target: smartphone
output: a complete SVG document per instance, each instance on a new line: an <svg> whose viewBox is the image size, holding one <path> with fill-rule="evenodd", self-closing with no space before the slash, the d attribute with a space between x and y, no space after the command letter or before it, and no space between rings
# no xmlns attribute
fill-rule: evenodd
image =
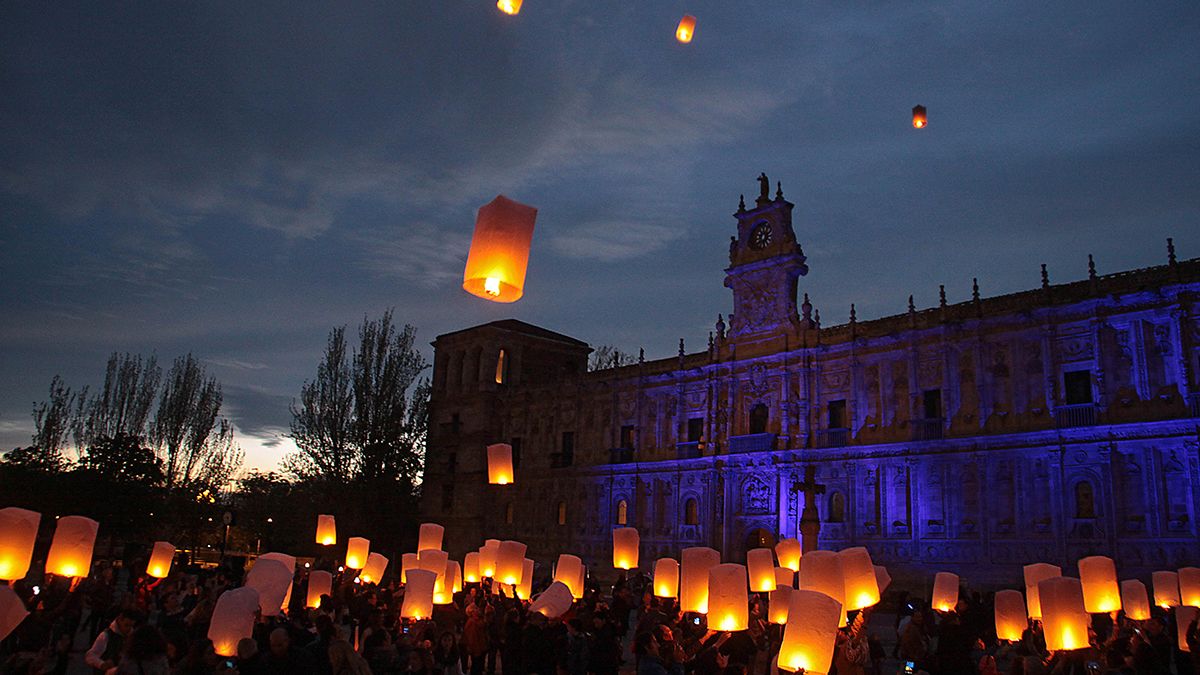
<svg viewBox="0 0 1200 675"><path fill-rule="evenodd" d="M912 675L915 671L915 662L911 661L907 661L904 665L904 669L903 671L904 675Z"/></svg>
<svg viewBox="0 0 1200 675"><path fill-rule="evenodd" d="M1100 672L1100 665L1098 661L1090 661L1086 663L1087 672L1092 673L1096 673Z"/></svg>
<svg viewBox="0 0 1200 675"><path fill-rule="evenodd" d="M225 663L225 667L228 669L233 669L237 666L233 660L226 660Z"/></svg>
<svg viewBox="0 0 1200 675"><path fill-rule="evenodd" d="M700 625L701 621L702 620L698 617L697 617L693 619L694 626L695 625Z"/></svg>

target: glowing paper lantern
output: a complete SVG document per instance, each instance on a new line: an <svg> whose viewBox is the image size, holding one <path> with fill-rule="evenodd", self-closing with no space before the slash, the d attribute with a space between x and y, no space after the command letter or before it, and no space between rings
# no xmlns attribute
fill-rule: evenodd
<svg viewBox="0 0 1200 675"><path fill-rule="evenodd" d="M574 599L580 599L583 595L584 569L582 561L579 557L569 554L560 554L556 563L553 580L561 582L569 588Z"/></svg>
<svg viewBox="0 0 1200 675"><path fill-rule="evenodd" d="M401 611L401 617L418 620L431 618L434 604L433 600L434 590L438 576L435 572L425 569L414 569L409 571Z"/></svg>
<svg viewBox="0 0 1200 675"><path fill-rule="evenodd" d="M359 579L365 583L373 583L378 584L381 580L389 562L388 558L377 552L371 552L368 556L367 561L359 575Z"/></svg>
<svg viewBox="0 0 1200 675"><path fill-rule="evenodd" d="M441 549L444 533L444 527L434 523L424 523L420 525L417 551L429 549Z"/></svg>
<svg viewBox="0 0 1200 675"><path fill-rule="evenodd" d="M447 562L447 569L446 573L447 581L447 586L452 594L460 592L463 585L461 567L457 561L451 560Z"/></svg>
<svg viewBox="0 0 1200 675"><path fill-rule="evenodd" d="M85 577L89 574L95 540L98 530L98 523L92 519L80 516L65 516L58 520L45 566L45 572L68 577Z"/></svg>
<svg viewBox="0 0 1200 675"><path fill-rule="evenodd" d="M524 543L512 540L505 540L500 544L496 560L496 580L508 585L514 585L521 582L524 568L524 560L527 547Z"/></svg>
<svg viewBox="0 0 1200 675"><path fill-rule="evenodd" d="M311 608L316 608L320 606L321 596L332 594L332 575L329 571L317 570L312 572L309 576L306 598L306 607Z"/></svg>
<svg viewBox="0 0 1200 675"><path fill-rule="evenodd" d="M734 563L726 563L714 566L709 570L708 607L708 625L713 629L723 631L739 631L748 629L748 580L746 566Z"/></svg>
<svg viewBox="0 0 1200 675"><path fill-rule="evenodd" d="M240 640L252 637L257 612L260 606L259 594L254 588L244 586L223 592L216 602L212 615L207 637L212 641L215 652L220 656L233 657L237 655L237 645Z"/></svg>
<svg viewBox="0 0 1200 675"><path fill-rule="evenodd" d="M842 604L845 588L841 569L840 560L835 552L818 550L806 554L800 559L799 584L801 589L820 592L835 600L840 608ZM843 610L838 626L844 626L847 621Z"/></svg>
<svg viewBox="0 0 1200 675"><path fill-rule="evenodd" d="M518 14L522 6L523 0L498 0L497 5L498 9L508 15L514 15Z"/></svg>
<svg viewBox="0 0 1200 675"><path fill-rule="evenodd" d="M255 590L259 599L260 609L263 616L276 616L280 614L292 582L292 573L285 564L277 560L265 559L260 556L250 570L246 577L245 586Z"/></svg>
<svg viewBox="0 0 1200 675"><path fill-rule="evenodd" d="M345 563L345 567L356 570L361 570L366 563L370 550L370 540L360 537L351 537L348 541L348 545Z"/></svg>
<svg viewBox="0 0 1200 675"><path fill-rule="evenodd" d="M1008 589L999 591L995 594L994 605L994 613L996 633L999 640L1019 641L1028 625L1025 600L1020 591Z"/></svg>
<svg viewBox="0 0 1200 675"><path fill-rule="evenodd" d="M488 539L479 551L479 560L478 567L480 576L487 578L494 578L496 573L496 565L501 541L494 539Z"/></svg>
<svg viewBox="0 0 1200 675"><path fill-rule="evenodd" d="M1200 568L1192 567L1183 567L1178 570L1177 574L1180 597L1180 604L1185 606L1200 607Z"/></svg>
<svg viewBox="0 0 1200 675"><path fill-rule="evenodd" d="M534 568L534 561L527 558L523 562L523 570L521 583L515 586L514 591L517 598L521 600L529 600L531 596Z"/></svg>
<svg viewBox="0 0 1200 675"><path fill-rule="evenodd" d="M914 128L920 129L927 126L927 112L925 107L921 105L916 105L912 110L912 124Z"/></svg>
<svg viewBox="0 0 1200 675"><path fill-rule="evenodd" d="M514 471L511 444L500 443L487 446L487 455L489 484L505 485L514 483Z"/></svg>
<svg viewBox="0 0 1200 675"><path fill-rule="evenodd" d="M839 559L844 584L845 610L856 610L875 605L880 601L880 591L876 577L876 572L868 551L865 547L853 547L839 551L837 555Z"/></svg>
<svg viewBox="0 0 1200 675"><path fill-rule="evenodd" d="M1120 583L1122 604L1127 618L1136 621L1148 620L1150 616L1150 606L1146 586L1140 580L1125 580Z"/></svg>
<svg viewBox="0 0 1200 675"><path fill-rule="evenodd" d="M678 596L680 567L678 562L671 558L660 558L655 562L653 582L654 595L661 598L674 598Z"/></svg>
<svg viewBox="0 0 1200 675"><path fill-rule="evenodd" d="M1038 584L1043 627L1047 650L1052 651L1081 649L1089 646L1088 631L1090 620L1085 608L1082 585L1079 579L1058 576L1042 580Z"/></svg>
<svg viewBox="0 0 1200 675"><path fill-rule="evenodd" d="M407 583L407 573L413 569L419 569L420 567L418 554L414 553L402 553L401 568L401 579L402 583Z"/></svg>
<svg viewBox="0 0 1200 675"><path fill-rule="evenodd" d="M938 572L935 576L932 594L931 607L940 612L949 612L954 610L958 602L959 588L959 578L957 574L946 572Z"/></svg>
<svg viewBox="0 0 1200 675"><path fill-rule="evenodd" d="M795 672L803 670L807 674L817 674L828 673L832 664L839 624L843 620L845 613L837 600L817 591L801 589L790 592L789 619L785 627L778 657L779 669Z"/></svg>
<svg viewBox="0 0 1200 675"><path fill-rule="evenodd" d="M1165 609L1171 608L1182 604L1179 591L1178 574L1172 571L1154 571L1152 575L1152 584L1155 604Z"/></svg>
<svg viewBox="0 0 1200 675"><path fill-rule="evenodd" d="M795 578L795 573L793 570L783 567L776 567L775 571L776 587L782 586L791 587L793 586Z"/></svg>
<svg viewBox="0 0 1200 675"><path fill-rule="evenodd" d="M708 613L708 582L709 570L720 563L720 554L711 548L703 547L692 547L683 549L681 556L679 598L682 612Z"/></svg>
<svg viewBox="0 0 1200 675"><path fill-rule="evenodd" d="M770 623L781 625L786 624L789 610L790 598L793 589L789 586L780 586L770 592L769 596L768 619Z"/></svg>
<svg viewBox="0 0 1200 675"><path fill-rule="evenodd" d="M334 515L321 514L317 516L316 543L322 545L335 545L337 541L336 534L336 524Z"/></svg>
<svg viewBox="0 0 1200 675"><path fill-rule="evenodd" d="M481 576L479 572L479 561L480 555L478 551L467 552L464 558L462 569L464 582L469 583L477 583L481 580Z"/></svg>
<svg viewBox="0 0 1200 675"><path fill-rule="evenodd" d="M636 569L639 561L639 548L640 540L638 530L632 527L621 527L613 530L613 568L627 570Z"/></svg>
<svg viewBox="0 0 1200 675"><path fill-rule="evenodd" d="M792 538L786 538L779 541L776 545L775 549L779 564L781 566L796 572L800 571L800 563L802 555L801 543L798 539Z"/></svg>
<svg viewBox="0 0 1200 675"><path fill-rule="evenodd" d="M1036 620L1042 618L1042 611L1040 606L1038 584L1043 580L1061 576L1061 567L1045 563L1036 563L1024 566L1023 571L1026 593L1026 598L1028 617Z"/></svg>
<svg viewBox="0 0 1200 675"><path fill-rule="evenodd" d="M501 194L479 209L473 237L464 272L463 287L469 293L495 302L512 303L522 296L537 209L509 199Z"/></svg>
<svg viewBox="0 0 1200 675"><path fill-rule="evenodd" d="M167 577L170 571L176 550L175 546L168 542L162 541L158 541L154 543L147 567L147 575L161 579Z"/></svg>
<svg viewBox="0 0 1200 675"><path fill-rule="evenodd" d="M748 573L751 590L755 592L770 592L777 586L773 551L769 548L757 548L747 551L746 560L746 568Z"/></svg>
<svg viewBox="0 0 1200 675"><path fill-rule="evenodd" d="M533 601L530 607L530 611L538 612L551 619L559 617L569 610L573 601L573 597L569 588L560 581L555 581Z"/></svg>
<svg viewBox="0 0 1200 675"><path fill-rule="evenodd" d="M1191 652L1187 642L1187 632L1190 625L1195 620L1200 609L1193 606L1188 606L1180 605L1175 608L1175 622L1177 626L1177 643L1181 651L1186 652Z"/></svg>
<svg viewBox="0 0 1200 675"><path fill-rule="evenodd" d="M892 579L886 567L881 565L873 565L878 589L881 596L891 584Z"/></svg>
<svg viewBox="0 0 1200 675"><path fill-rule="evenodd" d="M676 36L678 41L685 44L690 43L695 33L696 19L694 16L685 14L681 19L677 27Z"/></svg>
<svg viewBox="0 0 1200 675"><path fill-rule="evenodd" d="M0 580L14 580L23 579L28 572L40 521L40 513L16 507L0 508Z"/></svg>
<svg viewBox="0 0 1200 675"><path fill-rule="evenodd" d="M20 598L10 586L0 586L0 641L6 639L9 634L18 627L29 614Z"/></svg>
<svg viewBox="0 0 1200 675"><path fill-rule="evenodd" d="M1117 579L1115 564L1112 559L1104 556L1091 556L1078 560L1078 566L1085 606L1087 613L1107 613L1116 611L1121 609L1120 589Z"/></svg>
<svg viewBox="0 0 1200 675"><path fill-rule="evenodd" d="M426 549L418 552L418 565L420 569L431 571L439 578L445 576L448 559L448 553L439 549Z"/></svg>
<svg viewBox="0 0 1200 675"><path fill-rule="evenodd" d="M296 564L296 558L288 554L277 552L270 552L259 556L257 560L275 560L285 565L294 580ZM289 582L284 598L281 604L281 609L286 610L290 603L290 598L292 590L292 583Z"/></svg>

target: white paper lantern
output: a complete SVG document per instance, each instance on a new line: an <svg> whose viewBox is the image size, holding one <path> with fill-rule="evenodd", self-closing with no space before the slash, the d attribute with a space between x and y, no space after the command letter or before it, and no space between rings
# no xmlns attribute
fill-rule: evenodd
<svg viewBox="0 0 1200 675"><path fill-rule="evenodd" d="M366 563L370 550L370 540L360 537L349 537L345 563L345 567L356 570L361 570Z"/></svg>
<svg viewBox="0 0 1200 675"><path fill-rule="evenodd" d="M320 606L321 596L326 595L332 595L332 575L329 571L315 570L309 575L308 586L306 597L306 607L311 608L316 608Z"/></svg>
<svg viewBox="0 0 1200 675"><path fill-rule="evenodd" d="M960 580L957 574L946 572L937 572L935 576L931 601L931 607L935 610L941 612L950 612L955 610L958 602Z"/></svg>
<svg viewBox="0 0 1200 675"><path fill-rule="evenodd" d="M567 554L560 554L556 562L553 580L561 582L568 587L574 599L582 598L584 590L584 567L581 559L575 555Z"/></svg>
<svg viewBox="0 0 1200 675"><path fill-rule="evenodd" d="M671 558L659 558L655 564L653 582L654 596L662 598L674 598L678 596L679 580L679 563Z"/></svg>
<svg viewBox="0 0 1200 675"><path fill-rule="evenodd" d="M746 568L740 564L726 563L714 566L709 571L708 608L708 625L713 629L727 632L748 630L748 584Z"/></svg>
<svg viewBox="0 0 1200 675"><path fill-rule="evenodd" d="M534 561L527 558L523 562L523 571L521 583L515 586L514 593L519 600L529 600L531 596L534 570Z"/></svg>
<svg viewBox="0 0 1200 675"><path fill-rule="evenodd" d="M416 620L428 619L432 617L434 588L437 580L437 573L426 569L415 569L409 571L401 609L401 617Z"/></svg>
<svg viewBox="0 0 1200 675"><path fill-rule="evenodd" d="M798 539L792 538L786 538L779 541L776 545L776 554L778 558L780 566L790 569L794 572L798 572L800 568L800 562L802 555L802 550L801 543Z"/></svg>
<svg viewBox="0 0 1200 675"><path fill-rule="evenodd" d="M839 561L844 583L845 610L857 610L872 606L880 601L880 592L875 569L868 551L865 547L851 547L838 552Z"/></svg>
<svg viewBox="0 0 1200 675"><path fill-rule="evenodd" d="M529 610L533 612L538 612L551 619L560 617L570 609L573 599L570 589L560 581L555 581L531 603Z"/></svg>
<svg viewBox="0 0 1200 675"><path fill-rule="evenodd" d="M371 552L368 556L366 563L360 573L358 578L365 583L373 583L378 584L382 579L387 566L389 562L388 558L377 552Z"/></svg>
<svg viewBox="0 0 1200 675"><path fill-rule="evenodd" d="M1053 651L1083 649L1089 646L1088 629L1090 625L1090 618L1085 610L1082 586L1078 579L1067 577L1052 577L1038 582L1040 607L1042 612L1043 631L1047 650Z"/></svg>
<svg viewBox="0 0 1200 675"><path fill-rule="evenodd" d="M95 520L81 516L65 516L58 520L45 566L45 572L67 577L87 577L90 571L94 545L99 525Z"/></svg>
<svg viewBox="0 0 1200 675"><path fill-rule="evenodd" d="M805 554L800 560L799 583L801 589L820 592L835 600L840 608L845 590L841 569L840 560L835 552L830 551L816 550ZM839 626L847 625L844 609L842 615Z"/></svg>
<svg viewBox="0 0 1200 675"><path fill-rule="evenodd" d="M781 625L786 624L789 611L790 597L793 590L790 586L779 586L769 594L769 600L768 619L770 623Z"/></svg>
<svg viewBox="0 0 1200 675"><path fill-rule="evenodd" d="M293 576L284 563L276 560L259 557L246 576L245 586L255 590L259 599L260 609L263 616L276 616L280 614L292 582Z"/></svg>
<svg viewBox="0 0 1200 675"><path fill-rule="evenodd" d="M773 550L769 548L755 548L746 552L746 567L751 589L755 592L771 592L777 585Z"/></svg>
<svg viewBox="0 0 1200 675"><path fill-rule="evenodd" d="M463 579L465 583L478 583L482 578L479 572L479 561L480 555L478 551L472 551L465 554L464 560L462 565Z"/></svg>
<svg viewBox="0 0 1200 675"><path fill-rule="evenodd" d="M444 534L444 527L438 524L432 523L424 523L420 525L417 550L436 549L442 549Z"/></svg>
<svg viewBox="0 0 1200 675"><path fill-rule="evenodd" d="M407 574L411 569L420 569L419 556L415 553L402 553L401 568L401 583L407 583Z"/></svg>
<svg viewBox="0 0 1200 675"><path fill-rule="evenodd" d="M994 616L996 633L999 640L1016 641L1021 640L1024 632L1028 626L1027 611L1024 597L1019 591L1008 589L997 592L994 599Z"/></svg>
<svg viewBox="0 0 1200 675"><path fill-rule="evenodd" d="M720 563L720 554L711 548L703 547L692 547L683 549L681 556L679 598L682 611L706 614L708 610L708 580L709 570Z"/></svg>
<svg viewBox="0 0 1200 675"><path fill-rule="evenodd" d="M1196 620L1199 609L1193 606L1180 605L1174 608L1175 614L1175 622L1177 626L1177 641L1180 651L1185 652L1191 652L1190 648L1187 642L1187 632L1192 622Z"/></svg>
<svg viewBox="0 0 1200 675"><path fill-rule="evenodd" d="M525 555L528 546L518 541L506 540L500 544L496 560L496 580L507 585L515 585L520 583L523 572Z"/></svg>
<svg viewBox="0 0 1200 675"><path fill-rule="evenodd" d="M22 622L29 614L20 598L10 586L0 586L0 641L6 639Z"/></svg>
<svg viewBox="0 0 1200 675"><path fill-rule="evenodd" d="M1180 604L1192 607L1200 607L1200 568L1194 567L1182 567L1177 571L1177 575L1180 595Z"/></svg>
<svg viewBox="0 0 1200 675"><path fill-rule="evenodd" d="M1122 580L1121 585L1122 606L1128 619L1136 621L1143 621L1150 618L1150 605L1146 587L1140 580Z"/></svg>
<svg viewBox="0 0 1200 675"><path fill-rule="evenodd" d="M1104 556L1091 556L1078 560L1078 567L1086 611L1090 613L1107 613L1121 610L1120 590L1114 560Z"/></svg>
<svg viewBox="0 0 1200 675"><path fill-rule="evenodd" d="M795 672L802 670L806 673L823 674L830 671L835 649L839 624L844 620L845 613L839 601L822 593L803 589L791 591L788 616L778 657L779 669ZM819 550L804 555L804 560Z"/></svg>
<svg viewBox="0 0 1200 675"><path fill-rule="evenodd" d="M639 560L639 550L640 540L638 530L632 527L621 527L613 530L613 564L615 569L629 570L637 568Z"/></svg>
<svg viewBox="0 0 1200 675"><path fill-rule="evenodd" d="M1027 612L1030 619L1042 619L1042 614L1039 598L1038 584L1043 580L1061 576L1061 567L1045 563L1035 563L1024 566L1023 571L1026 593Z"/></svg>
<svg viewBox="0 0 1200 675"><path fill-rule="evenodd" d="M223 592L217 600L213 611L207 636L212 642L217 655L234 658L237 654L237 646L241 639L253 637L253 630L260 605L259 593L253 588L245 586ZM283 568L282 564L275 561L268 562Z"/></svg>
<svg viewBox="0 0 1200 675"><path fill-rule="evenodd" d="M175 546L168 542L162 541L158 541L154 543L150 557L147 566L147 575L153 577L161 579L165 578L169 575L176 550Z"/></svg>
<svg viewBox="0 0 1200 675"><path fill-rule="evenodd" d="M324 546L335 545L337 541L336 532L336 523L334 515L320 514L318 517L315 539L316 543Z"/></svg>
<svg viewBox="0 0 1200 675"><path fill-rule="evenodd" d="M479 550L479 556L478 571L481 578L494 578L501 541L496 539L487 539L485 543Z"/></svg>
<svg viewBox="0 0 1200 675"><path fill-rule="evenodd" d="M1155 605L1165 609L1181 605L1178 574L1173 571L1154 571L1152 575L1152 583Z"/></svg>
<svg viewBox="0 0 1200 675"><path fill-rule="evenodd" d="M0 580L15 580L22 579L27 575L31 560L40 522L40 513L16 507L0 508Z"/></svg>

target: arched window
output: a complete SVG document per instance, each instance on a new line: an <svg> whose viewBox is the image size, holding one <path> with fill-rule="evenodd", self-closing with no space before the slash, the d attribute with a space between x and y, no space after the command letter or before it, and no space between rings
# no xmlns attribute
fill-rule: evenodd
<svg viewBox="0 0 1200 675"><path fill-rule="evenodd" d="M495 384L504 384L507 379L507 366L506 349L501 348L498 353L495 375Z"/></svg>
<svg viewBox="0 0 1200 675"><path fill-rule="evenodd" d="M513 503L509 502L505 508L505 524L513 524L514 520L514 507Z"/></svg>
<svg viewBox="0 0 1200 675"><path fill-rule="evenodd" d="M845 518L845 495L841 492L834 492L830 497L828 522L839 523L844 522Z"/></svg>
<svg viewBox="0 0 1200 675"><path fill-rule="evenodd" d="M1096 518L1094 490L1090 482L1086 481L1081 481L1075 484L1075 500L1076 518Z"/></svg>
<svg viewBox="0 0 1200 675"><path fill-rule="evenodd" d="M685 525L699 525L698 508L698 504L696 498L690 498L685 501L684 516Z"/></svg>
<svg viewBox="0 0 1200 675"><path fill-rule="evenodd" d="M755 434L766 433L769 419L769 413L766 404L759 403L751 408L749 420L749 434Z"/></svg>
<svg viewBox="0 0 1200 675"><path fill-rule="evenodd" d="M557 508L557 525L565 525L567 521L567 505L565 501L559 501Z"/></svg>
<svg viewBox="0 0 1200 675"><path fill-rule="evenodd" d="M627 525L628 515L628 505L626 500L623 499L617 502L616 524L621 525Z"/></svg>

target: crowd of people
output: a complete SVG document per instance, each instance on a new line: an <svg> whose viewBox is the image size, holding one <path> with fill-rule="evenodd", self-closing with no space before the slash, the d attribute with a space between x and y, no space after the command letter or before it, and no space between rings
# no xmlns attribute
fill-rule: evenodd
<svg viewBox="0 0 1200 675"><path fill-rule="evenodd" d="M680 613L676 602L652 596L647 578L637 574L602 587L594 581L566 615L550 620L487 583L469 585L450 604L438 606L429 621L401 620L403 585L395 581L378 585L357 583L352 572L337 574L333 590L314 608L305 608L306 569L298 570L286 613L259 618L253 636L241 641L234 656L218 655L206 635L219 594L240 584L243 574L230 568L182 568L163 580L129 574L130 567L98 564L87 580L51 579L41 586L24 581L13 584L31 614L0 646L0 674L208 675L212 674L295 675L485 675L524 673L532 675L746 675L774 673L772 659L782 641L782 627L767 622L767 595L751 595L750 630L731 633L709 630L702 615ZM924 673L931 675L1093 675L1200 675L1200 639L1195 622L1185 628L1186 644L1178 645L1171 613L1163 612L1144 622L1095 615L1090 649L1049 653L1036 621L1018 643L996 641L989 595L965 592L956 612L934 613L921 600L892 589L881 606L857 617L838 636L832 672L841 675Z"/></svg>

